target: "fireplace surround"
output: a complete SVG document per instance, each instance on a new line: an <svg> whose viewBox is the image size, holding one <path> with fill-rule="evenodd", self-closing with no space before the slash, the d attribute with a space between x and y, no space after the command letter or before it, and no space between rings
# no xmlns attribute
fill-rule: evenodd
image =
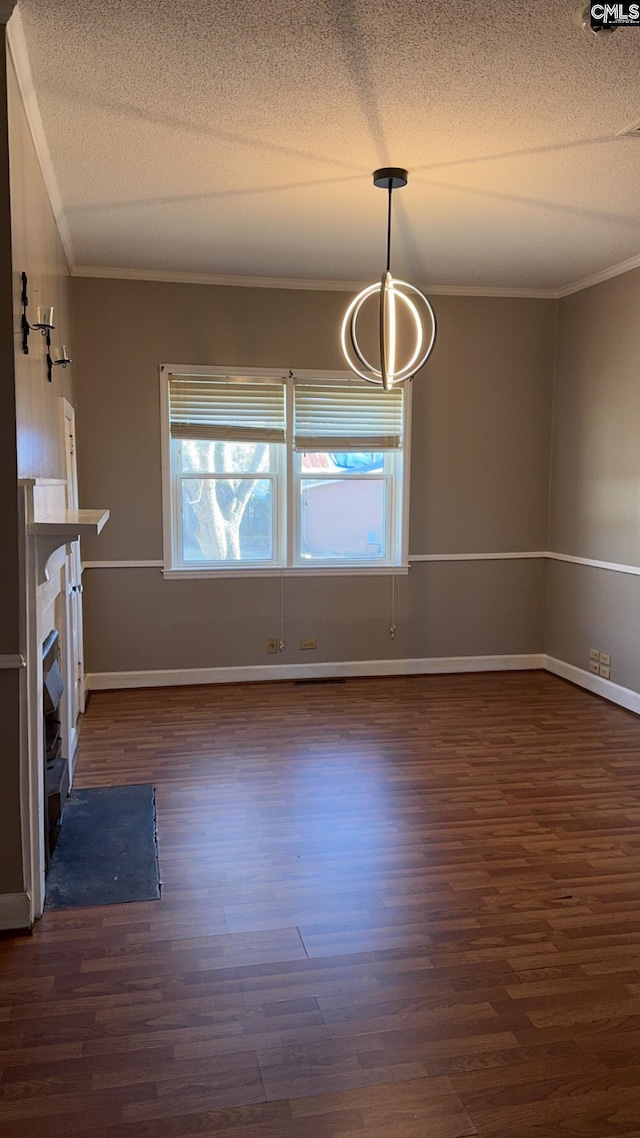
<svg viewBox="0 0 640 1138"><path fill-rule="evenodd" d="M70 782L68 757L64 753L61 715L62 711L61 704L64 688L61 668L60 639L57 630L52 630L45 640L42 653L44 757L44 784L47 808L44 814L45 836L45 852L47 869L59 835L65 801L68 795Z"/></svg>
<svg viewBox="0 0 640 1138"><path fill-rule="evenodd" d="M43 914L45 895L45 876L72 775L76 725L70 721L68 702L71 681L69 665L71 644L70 605L75 579L70 560L70 545L82 536L99 533L109 516L108 511L67 510L67 484L65 479L20 479L20 502L24 541L21 550L23 591L21 607L21 697L25 711L21 744L21 796L23 837L24 894L17 895L16 916L8 915L3 927L26 927ZM60 748L55 738L58 729L62 735ZM50 679L45 689L46 673Z"/></svg>

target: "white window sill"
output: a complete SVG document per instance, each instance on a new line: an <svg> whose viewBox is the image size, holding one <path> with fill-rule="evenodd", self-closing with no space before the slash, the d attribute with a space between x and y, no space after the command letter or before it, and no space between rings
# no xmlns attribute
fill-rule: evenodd
<svg viewBox="0 0 640 1138"><path fill-rule="evenodd" d="M276 568L200 569L163 569L163 578L169 580L218 579L272 577L347 576L377 576L408 575L409 565L402 566L348 566L322 566L286 568Z"/></svg>

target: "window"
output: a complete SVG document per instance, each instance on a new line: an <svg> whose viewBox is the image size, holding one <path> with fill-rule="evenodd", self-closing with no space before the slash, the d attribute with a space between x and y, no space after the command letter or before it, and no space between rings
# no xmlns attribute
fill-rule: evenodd
<svg viewBox="0 0 640 1138"><path fill-rule="evenodd" d="M163 366L161 370L163 393L164 445L163 449L165 573L212 575L228 572L382 571L406 565L404 518L408 392L401 388L389 393L342 375L288 375L252 372L245 375Z"/></svg>

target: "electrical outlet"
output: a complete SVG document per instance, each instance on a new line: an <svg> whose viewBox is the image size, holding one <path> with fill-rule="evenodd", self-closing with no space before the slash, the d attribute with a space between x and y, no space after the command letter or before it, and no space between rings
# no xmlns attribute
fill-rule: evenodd
<svg viewBox="0 0 640 1138"><path fill-rule="evenodd" d="M610 666L602 664L599 667L599 673L602 678L609 679L610 677Z"/></svg>
<svg viewBox="0 0 640 1138"><path fill-rule="evenodd" d="M600 654L598 649L590 648L590 659L596 661L600 661Z"/></svg>
<svg viewBox="0 0 640 1138"><path fill-rule="evenodd" d="M317 640L312 638L313 639L304 639L300 641L300 648L303 650L309 650L317 648Z"/></svg>
<svg viewBox="0 0 640 1138"><path fill-rule="evenodd" d="M611 665L611 656L608 654L600 652L599 657L599 663L609 666Z"/></svg>
<svg viewBox="0 0 640 1138"><path fill-rule="evenodd" d="M600 675L600 666L597 661L593 660L590 663L590 672L596 675Z"/></svg>
<svg viewBox="0 0 640 1138"><path fill-rule="evenodd" d="M267 654L276 654L278 650L278 645L277 638L267 638Z"/></svg>

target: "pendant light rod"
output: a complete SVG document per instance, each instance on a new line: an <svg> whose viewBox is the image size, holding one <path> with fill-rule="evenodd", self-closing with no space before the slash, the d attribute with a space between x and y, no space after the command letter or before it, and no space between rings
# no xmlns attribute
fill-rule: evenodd
<svg viewBox="0 0 640 1138"><path fill-rule="evenodd" d="M380 385L387 391L413 377L423 367L432 352L436 337L436 321L430 302L419 289L405 281L394 279L391 274L392 191L406 186L408 181L408 170L396 167L384 167L373 172L373 185L387 192L387 249L386 268L379 283L369 285L353 298L344 315L341 331L341 345L346 361L353 372L367 382ZM369 362L360 345L356 327L363 304L377 296L378 301L379 345L379 367ZM407 346L403 331L404 349L399 338L398 311L403 311L403 320L409 339L413 338L413 348ZM400 348L408 357L401 363L396 359Z"/></svg>
<svg viewBox="0 0 640 1138"><path fill-rule="evenodd" d="M391 231L392 209L392 199L393 185L391 179L389 179L388 190L388 209L387 232L387 250L386 271L390 273L391 247Z"/></svg>
<svg viewBox="0 0 640 1138"><path fill-rule="evenodd" d="M387 190L388 196L387 241L387 252L386 271L390 273L391 239L392 201L392 193L394 189L402 188L408 184L408 171L402 168L392 167L384 167L373 172L373 182L375 187Z"/></svg>

